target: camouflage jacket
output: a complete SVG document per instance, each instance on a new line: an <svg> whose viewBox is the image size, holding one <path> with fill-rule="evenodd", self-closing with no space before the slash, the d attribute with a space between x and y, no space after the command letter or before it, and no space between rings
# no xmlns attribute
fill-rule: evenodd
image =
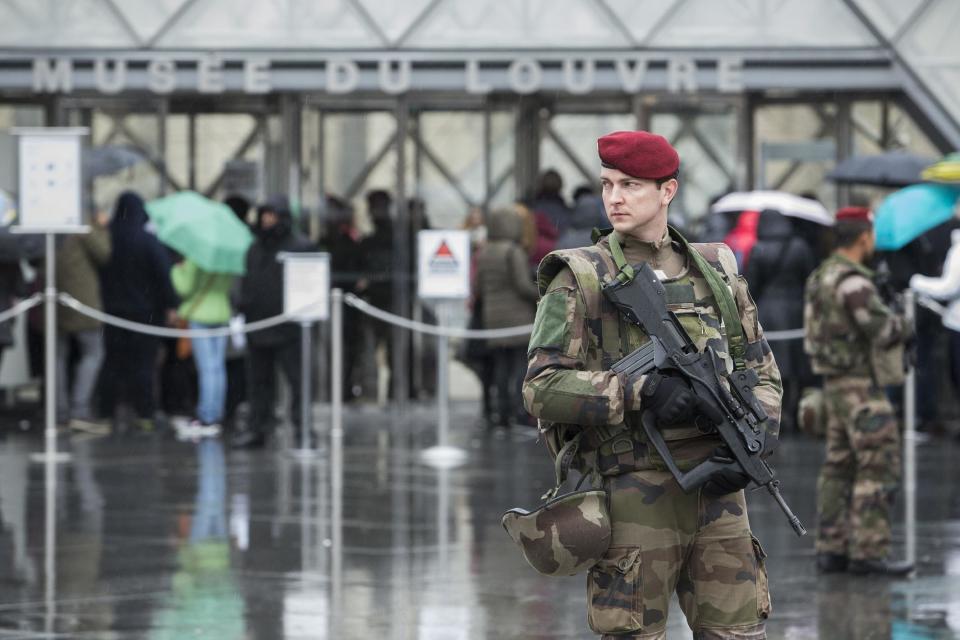
<svg viewBox="0 0 960 640"><path fill-rule="evenodd" d="M902 316L895 313L883 303L873 282L872 270L834 253L824 261L809 277L806 283L804 312L805 350L810 357L814 372L821 375L868 377L875 375L871 363L871 354L878 348L882 349L901 342L905 339L909 330Z"/></svg>
<svg viewBox="0 0 960 640"><path fill-rule="evenodd" d="M539 418L540 426L553 453L577 432L584 431L576 466L597 469L603 476L665 466L647 441L639 422L639 410L625 410L625 394L632 409L642 409L639 393L643 378L629 388L610 368L612 363L649 341L640 328L627 322L602 294L601 287L619 272L611 256L607 237L591 247L553 252L542 261L537 275L541 296L528 351L528 370L522 390L527 411ZM746 365L758 371L760 382L754 391L767 413L768 437L774 445L779 429L781 381L774 359L757 319L757 311L744 279L737 274L735 258L729 248L720 243L693 245L720 274L733 293L747 339ZM664 279L668 304L698 347L713 346L732 371L724 327L710 287L690 259L680 255L681 271L675 277ZM705 435L690 423L663 430L673 455L681 468L690 468L709 456L719 441L716 435ZM656 254L648 261L654 269L660 268ZM683 252L675 243L674 250Z"/></svg>

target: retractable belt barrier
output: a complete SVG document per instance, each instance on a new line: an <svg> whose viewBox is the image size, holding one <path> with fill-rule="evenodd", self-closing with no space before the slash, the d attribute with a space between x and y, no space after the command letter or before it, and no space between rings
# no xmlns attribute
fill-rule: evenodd
<svg viewBox="0 0 960 640"><path fill-rule="evenodd" d="M180 338L226 337L243 333L251 333L275 327L287 323L299 321L297 314L282 314L254 322L246 323L239 327L227 326L205 329L181 329L151 325L132 321L109 314L84 304L69 294L61 292L56 295L59 303L81 314L104 323L134 332L168 338ZM476 340L484 340L529 335L533 329L533 324L499 329L481 330L441 326L414 321L391 313L372 305L356 295L344 294L345 303L370 316L390 324L413 331L431 335ZM9 320L43 303L43 294L37 293L0 313L0 324ZM771 331L764 333L768 342L801 339L804 335L803 328L783 331Z"/></svg>
<svg viewBox="0 0 960 640"><path fill-rule="evenodd" d="M38 306L43 303L44 299L42 293L37 293L23 300L4 312L0 312L0 323L10 320L34 307Z"/></svg>
<svg viewBox="0 0 960 640"><path fill-rule="evenodd" d="M239 327L227 326L205 329L177 329L136 322L106 313L81 302L69 294L61 292L57 294L57 301L62 305L102 323L130 331L166 338L213 338L260 331L291 322L298 322L297 313L283 314L246 323ZM501 329L463 329L456 327L444 327L408 319L391 313L373 305L352 293L346 293L342 298L348 305L378 320L412 331L451 338L464 338L468 340L487 340L529 335L533 330L533 325L529 324ZM0 314L0 322L5 322L43 303L43 294L36 293ZM791 329L787 331L767 331L764 335L769 343L786 340L798 340L803 337L803 329ZM921 305L926 301L921 297Z"/></svg>

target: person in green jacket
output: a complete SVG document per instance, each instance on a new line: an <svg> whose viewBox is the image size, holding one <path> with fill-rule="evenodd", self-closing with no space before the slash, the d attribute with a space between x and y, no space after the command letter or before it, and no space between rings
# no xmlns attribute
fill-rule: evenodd
<svg viewBox="0 0 960 640"><path fill-rule="evenodd" d="M186 321L191 329L222 327L228 324L231 316L229 297L233 276L227 274L206 272L188 258L171 268L171 279L174 289L183 301L178 310L179 317ZM225 364L227 336L191 338L192 351L198 373L199 385L199 396L195 419L188 426L197 431L198 435L213 435L219 432L224 412L226 392L226 371Z"/></svg>

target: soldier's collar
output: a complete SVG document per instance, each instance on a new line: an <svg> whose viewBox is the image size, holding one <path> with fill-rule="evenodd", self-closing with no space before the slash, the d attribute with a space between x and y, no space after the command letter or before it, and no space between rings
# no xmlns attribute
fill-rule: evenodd
<svg viewBox="0 0 960 640"><path fill-rule="evenodd" d="M832 254L836 260L854 269L869 279L874 279L874 271L865 265L854 261L836 252Z"/></svg>
<svg viewBox="0 0 960 640"><path fill-rule="evenodd" d="M608 246L615 264L619 270L616 278L625 284L634 278L634 268L625 260L622 243L628 246L643 246L654 253L661 251L668 243L681 251L686 242L678 232L668 225L662 238L656 242L643 241L623 236L617 232L612 230L601 232L597 229L593 230L592 237L606 236Z"/></svg>

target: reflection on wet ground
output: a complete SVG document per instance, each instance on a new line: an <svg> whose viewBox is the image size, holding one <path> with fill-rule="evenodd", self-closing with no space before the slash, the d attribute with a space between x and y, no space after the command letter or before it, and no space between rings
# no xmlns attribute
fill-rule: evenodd
<svg viewBox="0 0 960 640"><path fill-rule="evenodd" d="M184 443L156 436L116 438L65 437L60 445L72 454L71 462L56 466L54 553L46 553L44 465L30 462L28 454L43 447L41 438L11 434L0 442L0 638L183 639L377 638L429 640L587 638L583 578L543 579L525 565L498 523L506 507L533 505L551 481L552 467L532 431L484 433L465 426L454 431L458 443L470 452L466 467L439 471L418 463L418 451L432 443L433 413L423 408L403 417L362 410L347 413L342 523L331 520L330 469L327 452L308 462L277 452L225 452L219 440ZM767 551L775 609L768 628L771 639L960 638L960 467L954 461L959 447L947 440L921 444L917 534L920 563L917 579L902 583L815 574L811 536L798 541L767 496L751 497L752 522ZM817 441L786 440L777 461L788 500L809 529L814 527L815 478L821 455ZM676 606L671 613L670 638L690 638ZM455 406L454 424L471 425L474 405ZM904 529L894 530L902 549Z"/></svg>

